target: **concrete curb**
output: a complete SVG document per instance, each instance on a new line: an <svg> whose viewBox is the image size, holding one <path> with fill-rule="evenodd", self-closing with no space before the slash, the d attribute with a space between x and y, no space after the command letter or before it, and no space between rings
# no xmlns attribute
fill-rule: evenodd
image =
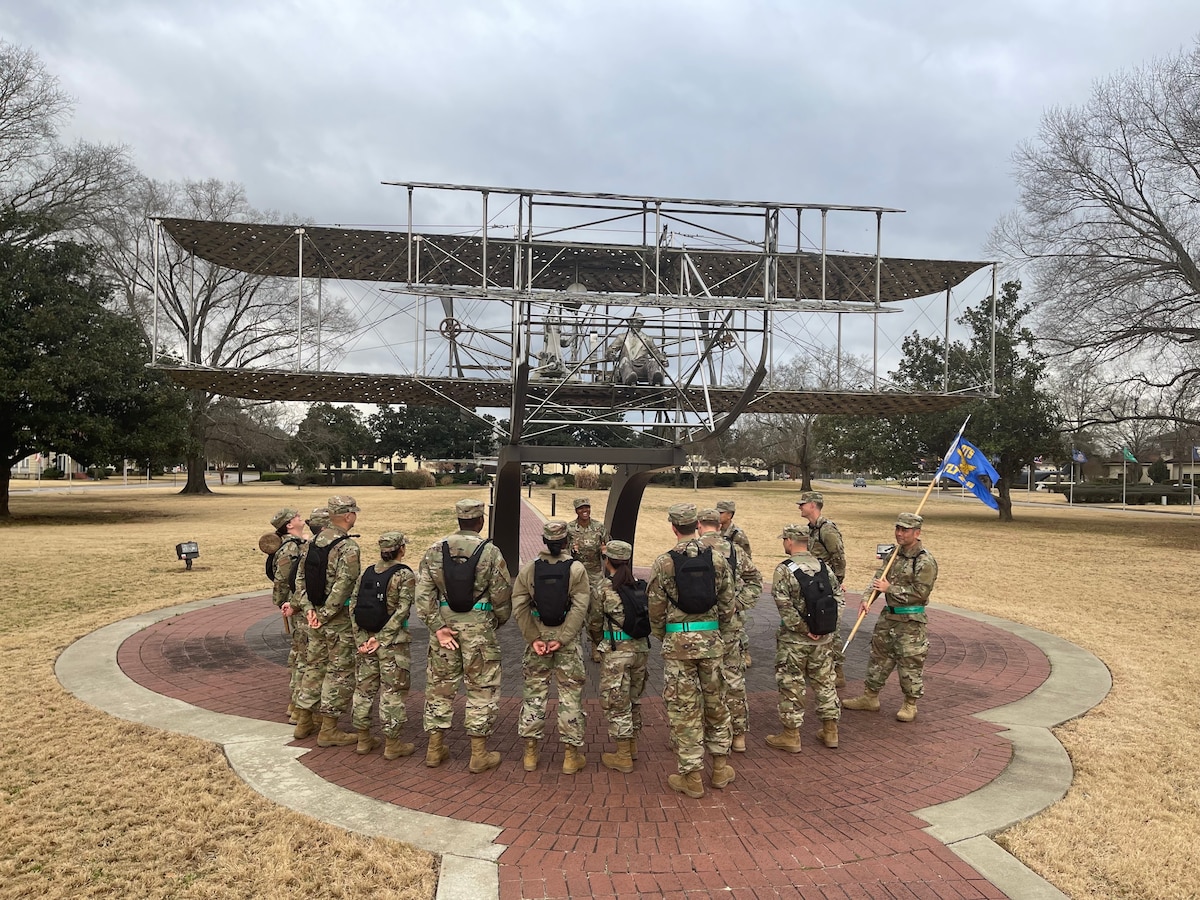
<svg viewBox="0 0 1200 900"><path fill-rule="evenodd" d="M1105 665L1092 654L1060 638L1023 625L984 614L933 603L933 607L999 628L1038 646L1051 662L1051 674L1039 688L1023 699L976 715L983 720L1007 727L1001 735L1013 743L1013 758L1006 770L987 786L961 798L914 812L931 825L924 830L942 842L1010 896L1031 900L1056 900L1067 897L991 840L990 836L1032 816L1064 797L1074 774L1069 757L1050 729L1081 715L1100 703L1112 688L1111 674Z"/></svg>
<svg viewBox="0 0 1200 900"><path fill-rule="evenodd" d="M309 750L293 746L291 726L207 711L145 689L127 677L117 665L117 650L128 637L157 622L196 610L261 595L260 591L189 603L125 619L87 635L69 646L56 660L55 674L65 689L84 702L117 717L221 744L234 772L260 794L281 805L353 832L398 840L441 856L437 900L499 897L497 860L506 847L495 842L502 829L409 810L364 796L326 782L297 761Z"/></svg>

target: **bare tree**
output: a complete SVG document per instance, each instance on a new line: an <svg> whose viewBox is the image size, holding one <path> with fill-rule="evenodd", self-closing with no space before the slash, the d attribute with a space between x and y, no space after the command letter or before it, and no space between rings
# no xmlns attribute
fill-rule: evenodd
<svg viewBox="0 0 1200 900"><path fill-rule="evenodd" d="M93 212L112 209L122 189L136 174L125 147L82 142L66 145L59 140L59 132L69 122L73 110L72 101L33 51L0 40L0 204L22 215L5 217L6 227L1 239L11 242L32 240L50 233L74 229ZM30 222L40 222L39 228L27 228ZM23 224L15 231L10 227L15 224Z"/></svg>
<svg viewBox="0 0 1200 900"><path fill-rule="evenodd" d="M1040 316L1040 335L1057 356L1104 356L1117 384L1144 397L1140 417L1191 424L1200 424L1200 100L1200 44L1191 49L1106 78L1095 85L1090 99L1080 108L1055 108L1045 112L1038 137L1017 149L1015 161L1021 194L1020 208L997 225L992 242L995 249L1031 269L1034 300ZM1116 403L1079 422L1079 426L1119 419Z"/></svg>
<svg viewBox="0 0 1200 900"><path fill-rule="evenodd" d="M187 249L163 239L158 252L158 354L189 364L222 368L294 363L297 352L298 287L296 280L265 277L213 266L192 256ZM214 180L161 182L139 177L128 189L121 209L93 217L91 233L102 249L103 257L118 286L120 302L139 320L148 335L153 335L155 219L169 216L220 221L275 222L279 216L251 208L241 186ZM338 298L325 298L318 318L317 291L309 284L304 292L303 321L310 324L300 340L305 357L319 332L325 358L337 356L340 340L354 324ZM207 413L212 396L195 390L191 394L191 449L188 455L188 481L183 493L206 493L204 452L213 420Z"/></svg>

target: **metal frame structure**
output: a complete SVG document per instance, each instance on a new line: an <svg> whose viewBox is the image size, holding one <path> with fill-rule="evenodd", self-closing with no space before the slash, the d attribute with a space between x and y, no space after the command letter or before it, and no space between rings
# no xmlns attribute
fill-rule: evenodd
<svg viewBox="0 0 1200 900"><path fill-rule="evenodd" d="M163 219L159 226L180 246L213 264L266 276L385 282L398 297L418 298L423 352L411 375L372 376L320 371L302 366L299 313L295 370L171 368L172 376L194 388L254 399L455 404L466 410L508 408L510 426L499 455L492 531L512 566L516 561L522 465L530 463L598 463L616 469L606 523L613 536L632 541L642 492L653 471L683 465L686 444L721 434L744 412L829 412L853 414L939 410L989 393L905 393L881 390L878 375L878 320L908 300L948 291L987 263L882 257L882 218L900 209L822 204L708 200L394 181L407 195L407 224L397 231ZM838 385L819 391L772 390L768 382L777 328L808 315L834 315L837 320ZM843 389L841 362L844 316L869 317L875 355L869 388L861 379ZM830 213L873 218L874 254L834 253L827 245ZM636 433L640 447L542 447L537 441L580 426ZM463 196L475 198L476 227L416 229L417 201L433 194L438 208L459 210ZM617 377L627 347L646 347L654 378ZM806 248L801 223L805 214L820 221L820 243ZM795 241L781 240L781 226L794 216Z"/></svg>

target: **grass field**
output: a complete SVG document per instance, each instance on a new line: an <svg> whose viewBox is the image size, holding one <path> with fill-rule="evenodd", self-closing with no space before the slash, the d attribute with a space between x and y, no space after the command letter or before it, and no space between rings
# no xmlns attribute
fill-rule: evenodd
<svg viewBox="0 0 1200 900"><path fill-rule="evenodd" d="M116 720L66 695L53 676L54 659L73 640L113 620L189 600L267 587L256 542L274 511L287 503L305 512L324 503L328 489L253 484L221 487L213 497L179 497L172 488L97 489L66 494L14 490L11 521L0 522L0 584L7 590L8 613L0 622L0 690L8 700L0 714L0 896L75 897L433 897L437 859L401 844L346 834L266 801L232 775L218 746ZM1191 622L1190 582L1200 523L1187 515L1074 508L1044 502L1017 508L1018 522L1002 526L980 503L935 496L926 508L925 543L939 560L941 576L933 599L1031 625L1073 641L1099 656L1113 672L1114 691L1095 711L1057 730L1075 765L1075 781L1064 801L998 838L1014 854L1073 898L1194 898L1200 896L1200 757L1193 750L1200 723L1200 638ZM757 483L722 492L651 488L644 498L635 562L646 564L670 542L665 507L684 498L708 505L727 495L738 499L737 521L749 532L761 568L779 556L778 529L797 518L794 484ZM384 530L399 528L420 548L453 528L452 502L460 496L486 496L480 489L442 488L412 492L358 488L364 546ZM915 507L920 495L846 489L827 493L827 511L847 536L849 586L859 590L872 574L875 542L890 540L895 512ZM174 557L174 544L196 539L202 552L190 573ZM539 487L533 498L548 513L549 493ZM559 512L569 508L570 491L558 492Z"/></svg>

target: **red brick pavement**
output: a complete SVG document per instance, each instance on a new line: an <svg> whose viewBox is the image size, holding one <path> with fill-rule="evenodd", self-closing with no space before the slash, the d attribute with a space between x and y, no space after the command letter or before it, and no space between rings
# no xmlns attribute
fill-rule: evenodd
<svg viewBox="0 0 1200 900"><path fill-rule="evenodd" d="M625 897L629 896L767 898L998 898L1006 896L938 841L923 833L913 810L963 796L993 780L1010 761L1010 743L996 735L1000 729L971 715L1016 700L1033 691L1049 675L1049 663L1037 648L1000 630L936 610L930 613L931 650L926 670L927 693L916 724L905 725L892 718L901 698L893 676L883 693L883 713L843 712L840 749L831 752L815 740L815 716L804 723L804 752L789 755L766 748L762 737L777 724L770 668L773 623L768 595L754 615L750 701L752 730L746 754L735 754L736 782L695 801L669 790L665 779L675 768L661 699L661 667L652 674L636 772L627 776L603 769L597 755L609 744L592 677L587 701L589 769L575 776L561 775L562 753L550 725L539 772L524 773L516 724L519 705L519 635L511 624L503 630L507 667L499 725L490 745L504 754L501 767L489 776L471 776L466 769L470 743L460 728L450 732L451 761L438 769L425 768L422 753L392 762L355 755L353 747L316 750L300 760L330 782L406 808L501 827L500 898ZM287 704L286 640L265 594L167 619L125 640L117 661L127 675L149 689L211 710L278 722ZM419 733L423 694L415 690L408 699L406 735ZM414 683L421 684L426 632L414 628ZM866 640L856 640L847 664L852 675L864 672ZM531 550L538 534L531 521L526 538Z"/></svg>

